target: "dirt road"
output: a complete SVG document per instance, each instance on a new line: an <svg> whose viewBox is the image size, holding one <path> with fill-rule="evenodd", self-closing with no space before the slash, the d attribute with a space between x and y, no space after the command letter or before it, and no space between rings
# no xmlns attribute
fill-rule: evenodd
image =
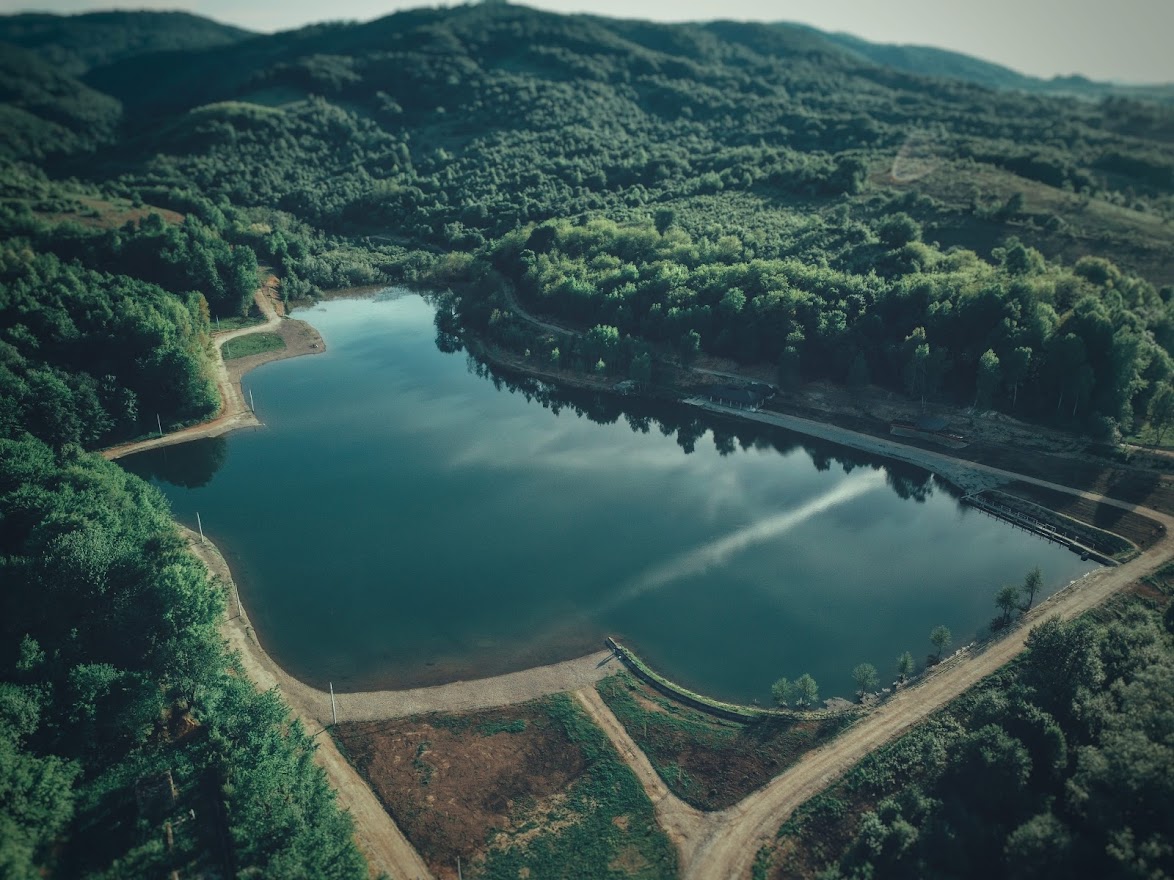
<svg viewBox="0 0 1174 880"><path fill-rule="evenodd" d="M138 452L186 442L197 439L219 436L242 427L256 426L261 424L245 401L240 382L243 373L263 363L294 356L324 351L325 347L318 332L304 322L281 317L276 311L270 289L262 286L253 294L256 304L266 318L264 323L214 334L213 343L217 351L213 368L222 404L220 414L206 422L158 436L109 448L100 452L109 461ZM277 332L287 344L285 348L226 363L221 354L222 346L229 340L259 332Z"/></svg>
<svg viewBox="0 0 1174 880"><path fill-rule="evenodd" d="M679 864L683 867L693 862L696 846L713 833L719 814L706 814L687 804L670 791L641 749L637 745L593 686L575 692L574 696L594 722L602 729L627 765L633 770L653 805L658 823L675 845L678 852Z"/></svg>

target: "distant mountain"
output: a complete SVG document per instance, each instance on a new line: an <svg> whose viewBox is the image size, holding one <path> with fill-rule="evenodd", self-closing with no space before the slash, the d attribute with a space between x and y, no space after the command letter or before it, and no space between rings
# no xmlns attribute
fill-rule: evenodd
<svg viewBox="0 0 1174 880"><path fill-rule="evenodd" d="M118 101L105 94L95 91L36 54L18 47L0 43L0 157L41 159L52 155L90 151L113 136L122 109Z"/></svg>
<svg viewBox="0 0 1174 880"><path fill-rule="evenodd" d="M960 80L992 88L1092 97L1120 96L1174 102L1174 84L1142 85L1125 85L1091 80L1082 76L1059 76L1047 79L1026 75L1007 67L962 53L929 46L874 43L846 33L829 33L804 25L781 23L776 26L782 31L815 33L858 57L883 66L923 76Z"/></svg>
<svg viewBox="0 0 1174 880"><path fill-rule="evenodd" d="M252 36L251 32L183 12L129 11L110 11L70 15L31 13L0 17L0 41L29 49L67 73L78 76L93 68L138 55L160 51L199 49L229 44Z"/></svg>

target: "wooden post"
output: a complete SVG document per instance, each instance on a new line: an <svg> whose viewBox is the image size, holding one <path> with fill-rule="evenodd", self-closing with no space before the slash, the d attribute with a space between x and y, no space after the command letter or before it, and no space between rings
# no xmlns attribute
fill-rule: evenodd
<svg viewBox="0 0 1174 880"><path fill-rule="evenodd" d="M252 388L250 388L249 396L250 402L250 411L255 414L255 405Z"/></svg>
<svg viewBox="0 0 1174 880"><path fill-rule="evenodd" d="M216 315L216 319L217 331L219 332L221 328L220 327L219 317L217 316Z"/></svg>
<svg viewBox="0 0 1174 880"><path fill-rule="evenodd" d="M458 876L458 880L463 880L463 876L461 870L461 862L459 854L457 857Z"/></svg>
<svg viewBox="0 0 1174 880"><path fill-rule="evenodd" d="M236 602L238 610L238 618L243 617L243 613L239 593L239 586L235 590Z"/></svg>
<svg viewBox="0 0 1174 880"><path fill-rule="evenodd" d="M333 690L332 681L329 686L330 686L330 693L332 709L332 713L333 721L334 725L337 725L337 717L336 704Z"/></svg>
<svg viewBox="0 0 1174 880"><path fill-rule="evenodd" d="M197 512L197 520L200 537L202 542L206 542L206 540L202 528L202 521L199 512Z"/></svg>
<svg viewBox="0 0 1174 880"><path fill-rule="evenodd" d="M159 435L161 438L163 435L161 424L161 419L159 414L157 412L157 423Z"/></svg>

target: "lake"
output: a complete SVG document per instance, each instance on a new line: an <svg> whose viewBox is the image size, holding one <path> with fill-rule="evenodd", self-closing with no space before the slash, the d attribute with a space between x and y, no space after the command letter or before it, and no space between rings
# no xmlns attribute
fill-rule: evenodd
<svg viewBox="0 0 1174 880"><path fill-rule="evenodd" d="M231 565L261 643L288 672L316 686L347 690L410 686L485 676L583 655L614 634L667 676L713 697L766 703L773 680L811 672L825 697L852 694L852 667L870 661L891 681L898 655L908 649L923 663L934 625L950 626L957 646L971 641L995 615L994 592L1039 565L1049 593L1095 567L1070 552L962 506L956 492L924 471L788 432L721 419L687 406L557 389L532 381L496 376L464 354L438 347L433 308L421 295L393 289L373 299L336 299L297 313L322 332L326 353L268 364L244 377L265 427L131 456L119 462L165 492L178 519L195 528L196 513Z"/></svg>

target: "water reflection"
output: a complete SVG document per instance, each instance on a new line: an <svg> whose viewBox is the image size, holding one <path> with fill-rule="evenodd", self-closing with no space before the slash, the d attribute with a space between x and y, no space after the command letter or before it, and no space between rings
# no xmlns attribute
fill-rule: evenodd
<svg viewBox="0 0 1174 880"><path fill-rule="evenodd" d="M156 480L187 489L197 489L208 485L226 460L228 446L225 437L211 437L146 451L126 458L119 462L127 470L148 481Z"/></svg>

